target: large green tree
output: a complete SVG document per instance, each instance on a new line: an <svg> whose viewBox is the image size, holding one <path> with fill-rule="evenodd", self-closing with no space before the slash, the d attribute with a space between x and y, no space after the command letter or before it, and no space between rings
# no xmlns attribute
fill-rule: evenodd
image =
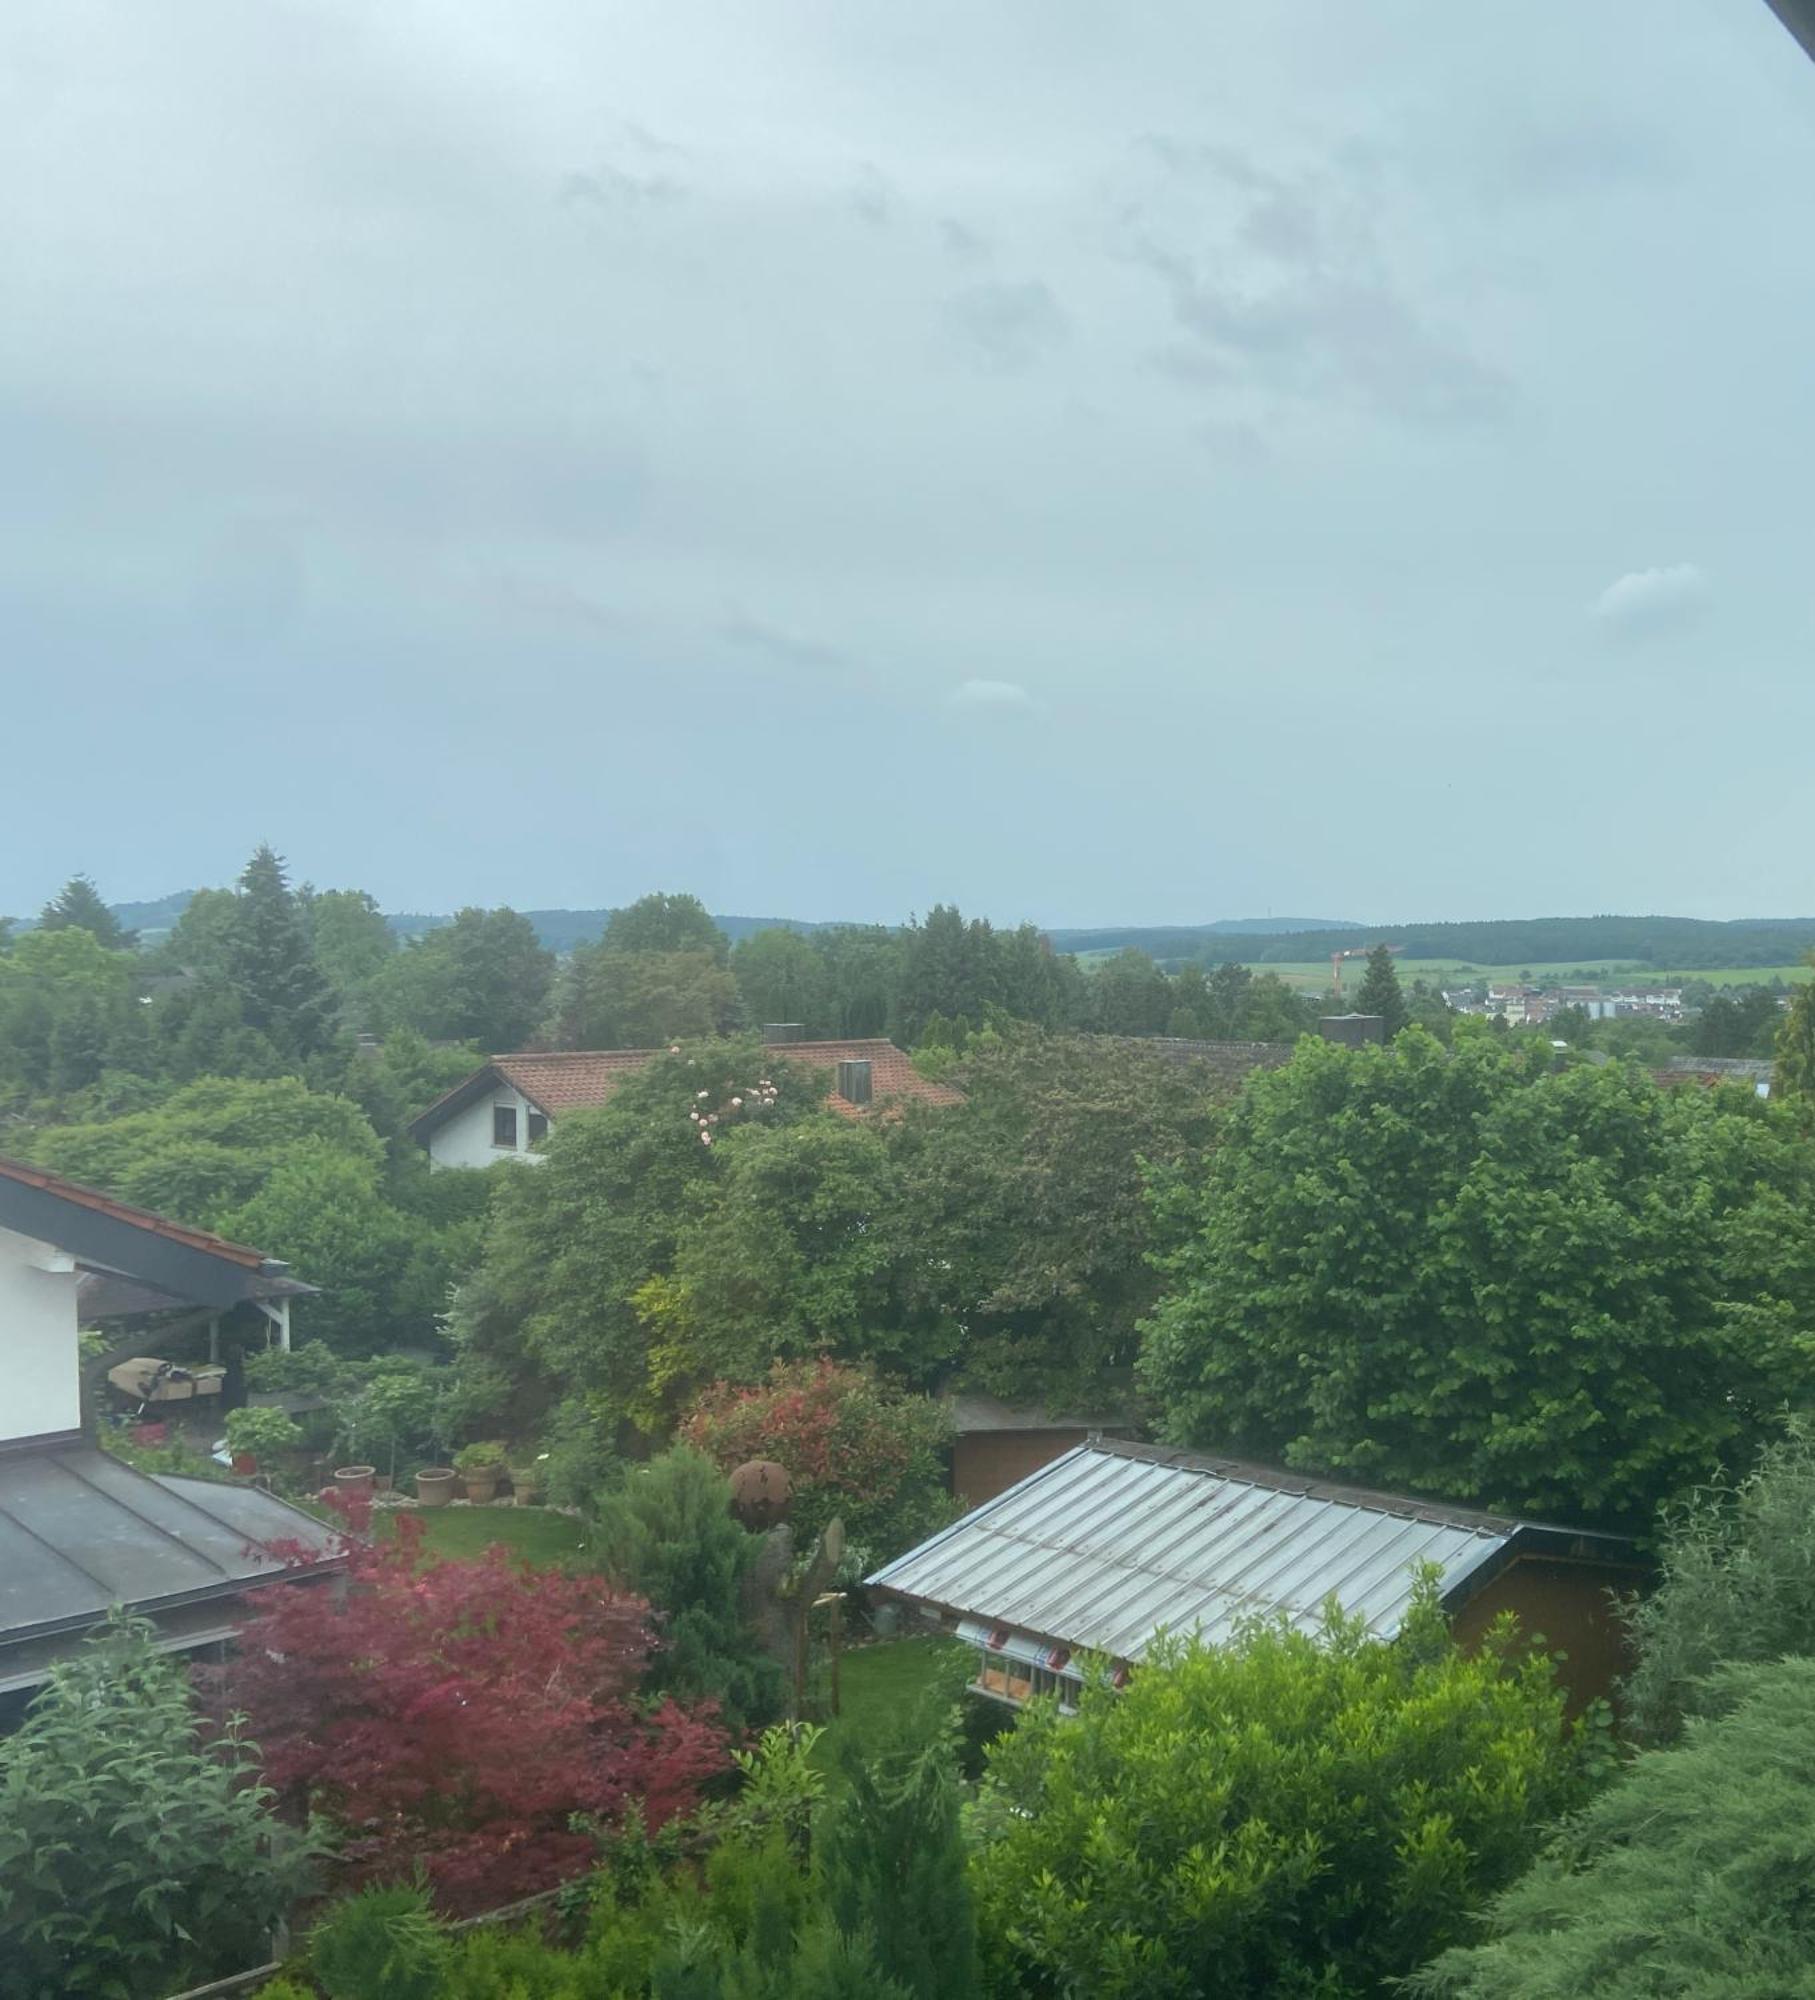
<svg viewBox="0 0 1815 2000"><path fill-rule="evenodd" d="M697 897L683 893L653 892L611 914L599 943L608 952L664 953L703 952L721 964L730 950L728 940Z"/></svg>
<svg viewBox="0 0 1815 2000"><path fill-rule="evenodd" d="M259 1032L286 1056L306 1058L325 1048L336 1030L336 1003L333 991L315 961L306 913L288 883L283 862L268 845L259 846L241 875L232 926L226 939L226 976L239 1000L246 1025Z"/></svg>
<svg viewBox="0 0 1815 2000"><path fill-rule="evenodd" d="M825 955L803 935L780 927L759 931L739 942L732 953L731 965L746 1017L755 1024L802 1023L810 1039L827 1039L840 1030L834 1014L832 969Z"/></svg>
<svg viewBox="0 0 1815 2000"><path fill-rule="evenodd" d="M759 1382L775 1361L822 1353L873 1359L923 1380L950 1354L955 1330L933 1322L910 1325L900 1303L900 1272L908 1248L898 1176L883 1138L874 1126L822 1112L787 1126L733 1128L723 1142L713 1178L702 1186L678 1230L671 1266L636 1295L652 1335L649 1363L654 1384L668 1393L691 1391L710 1379Z"/></svg>
<svg viewBox="0 0 1815 2000"><path fill-rule="evenodd" d="M680 1054L660 1056L622 1082L604 1107L565 1115L553 1130L540 1165L498 1175L482 1264L457 1301L452 1327L469 1371L483 1372L521 1412L560 1393L600 1398L620 1419L662 1417L660 1387L652 1378L646 1286L671 1271L680 1232L702 1198L695 1190L725 1177L725 1147L705 1139L745 1121L785 1125L824 1112L815 1078L790 1070L753 1042L690 1044ZM773 1103L760 1085L774 1083Z"/></svg>
<svg viewBox="0 0 1815 2000"><path fill-rule="evenodd" d="M1659 1502L1755 1450L1784 1400L1801 1395L1815 1307L1815 1160L1782 1117L1739 1093L1660 1092L1643 1072L1612 1065L1547 1073L1548 1049L1509 1052L1484 1034L1462 1037L1452 1055L1413 1028L1383 1052L1305 1041L1289 1067L1253 1077L1206 1172L1177 1176L1160 1196L1167 1290L1147 1326L1143 1367L1171 1438L1540 1515L1647 1527Z"/></svg>
<svg viewBox="0 0 1815 2000"><path fill-rule="evenodd" d="M387 1031L410 1028L431 1040L469 1042L495 1054L520 1049L534 1040L547 1014L555 967L554 956L542 947L530 919L509 908L485 909L470 907L393 956L375 976L368 993L373 1019Z"/></svg>
<svg viewBox="0 0 1815 2000"><path fill-rule="evenodd" d="M1486 1941L1450 1950L1404 1989L1427 2000L1786 2000L1804 2000L1815 1991L1815 1898L1810 1889L1810 1854L1815 1851L1815 1659L1795 1657L1720 1672L1708 1690L1713 1716L1693 1722L1681 1746L1642 1754L1629 1773L1562 1830L1548 1852L1488 1910Z"/></svg>
<svg viewBox="0 0 1815 2000"><path fill-rule="evenodd" d="M1410 1013L1396 973L1391 950L1383 944L1373 948L1368 955L1365 974L1353 998L1354 1012L1381 1017L1383 1022L1385 1039L1390 1041L1408 1024Z"/></svg>
<svg viewBox="0 0 1815 2000"><path fill-rule="evenodd" d="M1454 1646L1428 1584L1398 1638L1383 1644L1333 1610L1320 1634L1260 1623L1228 1646L1164 1641L1119 1691L1102 1682L1086 1687L1073 1720L1043 1704L992 1744L974 1829L981 1841L974 1876L986 1953L999 1991L1102 1995L1102 2000L1181 2000L1197 1995L1373 2000L1436 1950L1464 1938L1479 1900L1508 1883L1535 1853L1549 1819L1582 1797L1581 1760L1543 1653L1517 1652L1505 1627L1472 1656Z"/></svg>
<svg viewBox="0 0 1815 2000"><path fill-rule="evenodd" d="M109 1067L144 1067L147 1051L138 997L140 965L135 953L108 948L85 926L28 931L0 959L0 1086L9 1083L30 1093L68 1094L95 1083Z"/></svg>
<svg viewBox="0 0 1815 2000"><path fill-rule="evenodd" d="M558 1046L587 1049L648 1048L678 1040L693 1041L725 1034L737 1024L741 1009L734 974L713 954L705 951L615 950L603 945L577 949L564 970L557 999L555 1035Z"/></svg>
<svg viewBox="0 0 1815 2000"><path fill-rule="evenodd" d="M315 962L342 1004L360 1013L369 986L395 953L397 941L374 897L360 890L316 890L306 885L298 894L306 920Z"/></svg>
<svg viewBox="0 0 1815 2000"><path fill-rule="evenodd" d="M74 927L88 931L105 947L116 950L130 949L135 941L134 935L123 928L102 898L93 880L83 872L72 877L40 913L39 929L56 930Z"/></svg>
<svg viewBox="0 0 1815 2000"><path fill-rule="evenodd" d="M1154 1302L1159 1282L1148 1260L1155 1237L1144 1185L1150 1168L1185 1167L1200 1175L1228 1089L1199 1065L1170 1062L1156 1049L1101 1038L1025 1031L976 1045L953 1075L966 1101L916 1115L893 1133L904 1215L896 1231L912 1247L900 1279L910 1313L930 1312L962 1340L965 1377L990 1392L1097 1413L1129 1395L1140 1320Z"/></svg>
<svg viewBox="0 0 1815 2000"><path fill-rule="evenodd" d="M1810 976L1798 986L1777 1028L1774 1049L1775 1064L1773 1095L1789 1101L1806 1128L1815 1113L1815 953L1809 954Z"/></svg>

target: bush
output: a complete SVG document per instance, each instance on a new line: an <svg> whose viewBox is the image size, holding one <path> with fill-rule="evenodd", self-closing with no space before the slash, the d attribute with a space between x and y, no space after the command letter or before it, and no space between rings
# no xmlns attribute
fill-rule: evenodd
<svg viewBox="0 0 1815 2000"><path fill-rule="evenodd" d="M254 1746L232 1725L204 1747L180 1669L155 1650L149 1625L117 1615L69 1661L55 1669L16 1734L0 1743L0 1992L19 1996L104 1995L149 2000L265 1960L271 1931L300 1887L308 1852L270 1817Z"/></svg>
<svg viewBox="0 0 1815 2000"><path fill-rule="evenodd" d="M663 1648L652 1662L651 1685L684 1698L715 1700L728 1722L741 1728L773 1714L780 1691L779 1667L763 1654L743 1608L742 1583L761 1545L729 1515L729 1483L700 1453L678 1447L643 1466L632 1468L599 1506L590 1537L610 1574L624 1587L642 1595L662 1612Z"/></svg>
<svg viewBox="0 0 1815 2000"><path fill-rule="evenodd" d="M233 1454L249 1453L262 1462L294 1448L301 1442L302 1430L287 1413L275 1407L248 1406L228 1412L225 1423L227 1448Z"/></svg>
<svg viewBox="0 0 1815 2000"><path fill-rule="evenodd" d="M644 1600L607 1591L597 1577L518 1565L499 1547L476 1559L421 1565L421 1522L405 1515L392 1538L349 1550L345 1593L311 1586L264 1593L229 1664L211 1677L229 1705L245 1709L265 1745L270 1780L295 1814L314 1808L341 1822L340 1868L351 1882L387 1879L420 1863L441 1905L455 1911L485 1909L555 1885L589 1865L593 1850L575 1815L616 1818L634 1801L655 1827L693 1806L701 1781L727 1767L724 1735L711 1713L642 1702L637 1693L658 1640Z"/></svg>
<svg viewBox="0 0 1815 2000"><path fill-rule="evenodd" d="M821 1359L815 1362L777 1362L766 1383L752 1388L720 1381L701 1395L678 1435L726 1472L753 1458L771 1458L788 1470L794 1491L792 1517L798 1546L805 1548L835 1514L842 1518L849 1543L884 1561L946 1524L953 1514L940 1453L951 1437L949 1418L939 1403L881 1384L870 1370Z"/></svg>
<svg viewBox="0 0 1815 2000"><path fill-rule="evenodd" d="M441 2000L449 1953L448 1939L431 1911L427 1895L416 1887L371 1888L338 1904L316 1928L310 1940L310 1966L329 2000Z"/></svg>
<svg viewBox="0 0 1815 2000"><path fill-rule="evenodd" d="M1800 1428L1788 1440L1765 1449L1753 1474L1738 1485L1708 1488L1667 1519L1660 1558L1661 1581L1652 1596L1628 1604L1626 1616L1638 1664L1625 1689L1629 1725L1638 1738L1656 1744L1670 1741L1705 1703L1709 1678L1721 1664L1815 1653L1815 1436Z"/></svg>
<svg viewBox="0 0 1815 2000"><path fill-rule="evenodd" d="M974 1827L982 1842L973 1876L986 1952L1005 1983L1024 1976L1037 1991L1088 1991L1106 2000L1159 1994L1368 1996L1466 1934L1470 1912L1532 1859L1546 1821L1581 1802L1586 1778L1546 1658L1512 1658L1510 1619L1470 1658L1453 1645L1427 1578L1398 1639L1382 1644L1332 1607L1320 1634L1263 1622L1226 1647L1162 1642L1119 1692L1100 1682L1084 1690L1075 1720L1039 1705L992 1745Z"/></svg>
<svg viewBox="0 0 1815 2000"><path fill-rule="evenodd" d="M1815 1958L1815 1896L1810 1889L1809 1856L1815 1849L1815 1661L1801 1658L1722 1671L1708 1691L1717 1719L1690 1719L1680 1747L1641 1754L1628 1775L1594 1802L1490 1911L1488 1941L1448 1953L1411 1982L1411 1992L1460 2000L1748 2000L1809 1994Z"/></svg>

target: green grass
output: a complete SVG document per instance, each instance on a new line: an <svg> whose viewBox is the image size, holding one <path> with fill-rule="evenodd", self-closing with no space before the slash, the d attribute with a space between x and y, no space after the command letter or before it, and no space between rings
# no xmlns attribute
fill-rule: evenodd
<svg viewBox="0 0 1815 2000"><path fill-rule="evenodd" d="M445 1559L470 1558L481 1554L494 1543L500 1543L532 1565L568 1564L584 1548L584 1524L568 1515L541 1507L520 1507L477 1506L418 1509L415 1516L424 1524L424 1548L432 1556ZM395 1515L388 1510L373 1515L380 1532L386 1532Z"/></svg>
<svg viewBox="0 0 1815 2000"><path fill-rule="evenodd" d="M968 1650L948 1639L920 1636L874 1644L848 1651L841 1658L839 1715L828 1724L814 1751L813 1763L836 1782L834 1752L841 1741L851 1738L862 1741L886 1721L913 1710L941 1678L954 1686L961 1676Z"/></svg>

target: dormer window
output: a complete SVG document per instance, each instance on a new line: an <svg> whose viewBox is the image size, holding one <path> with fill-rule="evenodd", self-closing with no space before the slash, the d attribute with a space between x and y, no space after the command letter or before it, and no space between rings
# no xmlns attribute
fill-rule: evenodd
<svg viewBox="0 0 1815 2000"><path fill-rule="evenodd" d="M515 1106L495 1105L493 1111L493 1147L517 1151L518 1145L518 1113Z"/></svg>

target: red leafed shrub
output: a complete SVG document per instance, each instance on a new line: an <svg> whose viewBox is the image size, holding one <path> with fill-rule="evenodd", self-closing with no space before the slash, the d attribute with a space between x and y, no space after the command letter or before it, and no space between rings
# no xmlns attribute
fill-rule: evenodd
<svg viewBox="0 0 1815 2000"><path fill-rule="evenodd" d="M949 1440L949 1419L933 1400L886 1386L866 1370L822 1358L817 1361L776 1362L766 1383L751 1388L720 1382L703 1391L677 1434L728 1472L750 1459L771 1458L788 1471L794 1490L792 1514L798 1544L806 1543L834 1513L841 1516L850 1542L879 1561L900 1552L951 1518L939 1448Z"/></svg>
<svg viewBox="0 0 1815 2000"><path fill-rule="evenodd" d="M266 1779L288 1811L323 1811L343 1833L336 1851L349 1884L408 1876L420 1862L442 1907L456 1914L491 1908L554 1885L591 1864L594 1844L567 1824L575 1812L611 1818L636 1799L652 1829L693 1806L701 1781L728 1766L727 1738L712 1707L640 1702L635 1692L657 1639L646 1602L584 1574L525 1568L496 1546L478 1559L420 1565L420 1523L401 1515L395 1540L351 1547L345 1588L330 1579L265 1592L230 1664L210 1676L225 1708L241 1710L264 1753Z"/></svg>

